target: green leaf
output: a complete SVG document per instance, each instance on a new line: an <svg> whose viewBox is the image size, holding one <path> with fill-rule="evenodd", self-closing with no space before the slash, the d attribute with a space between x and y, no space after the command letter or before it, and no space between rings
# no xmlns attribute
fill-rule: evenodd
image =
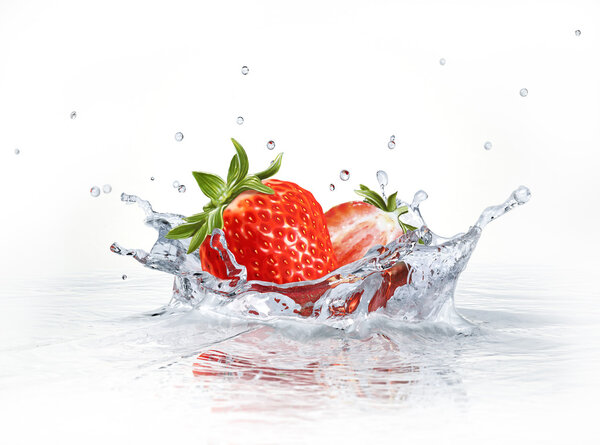
<svg viewBox="0 0 600 445"><path fill-rule="evenodd" d="M402 215L406 213L408 213L408 207L406 206L401 206L403 207L399 207L396 212L398 216Z"/></svg>
<svg viewBox="0 0 600 445"><path fill-rule="evenodd" d="M192 215L188 217L186 217L183 219L189 223L204 222L205 222L207 218L207 216L206 212L202 212L204 213L200 213Z"/></svg>
<svg viewBox="0 0 600 445"><path fill-rule="evenodd" d="M369 198L365 198L364 201L365 202L372 205L376 207L378 207L378 203L373 200Z"/></svg>
<svg viewBox="0 0 600 445"><path fill-rule="evenodd" d="M207 233L208 225L204 223L196 232L192 238L187 252L188 254L198 249L206 237Z"/></svg>
<svg viewBox="0 0 600 445"><path fill-rule="evenodd" d="M233 138L231 138L232 141L236 150L239 164L239 171L236 180L238 182L244 179L248 173L249 167L249 163L247 155L243 147Z"/></svg>
<svg viewBox="0 0 600 445"><path fill-rule="evenodd" d="M227 184L229 185L234 183L234 182L238 177L240 169L240 168L238 156L237 154L233 156L233 157L230 164L227 177Z"/></svg>
<svg viewBox="0 0 600 445"><path fill-rule="evenodd" d="M213 201L217 202L220 197L226 189L226 185L224 181L218 176L210 173L193 171L192 173L198 184L203 193Z"/></svg>
<svg viewBox="0 0 600 445"><path fill-rule="evenodd" d="M267 169L261 172L253 174L255 176L262 180L271 177L276 174L279 170L281 166L283 153L279 153L275 159Z"/></svg>
<svg viewBox="0 0 600 445"><path fill-rule="evenodd" d="M387 204L387 211L389 212L394 212L392 211L396 210L397 206L396 202L397 192L394 193L388 197Z"/></svg>
<svg viewBox="0 0 600 445"><path fill-rule="evenodd" d="M208 216L207 223L208 228L206 233L210 235L215 228L222 229L224 225L223 216L223 212L226 206L221 206L210 212Z"/></svg>
<svg viewBox="0 0 600 445"><path fill-rule="evenodd" d="M200 222L186 224L182 224L174 228L165 235L165 238L172 239L177 239L188 238L194 234L204 223L204 221Z"/></svg>
<svg viewBox="0 0 600 445"><path fill-rule="evenodd" d="M362 184L359 185L360 189L365 191L370 190L368 187Z"/></svg>
<svg viewBox="0 0 600 445"><path fill-rule="evenodd" d="M380 209L386 211L387 209L386 204L381 196L372 190L367 189L365 190L355 190L355 193L371 200L370 204L374 205Z"/></svg>
<svg viewBox="0 0 600 445"><path fill-rule="evenodd" d="M258 178L252 175L245 179L232 190L232 195L237 195L243 191L252 190L267 194L274 194L274 190L271 188L263 184Z"/></svg>

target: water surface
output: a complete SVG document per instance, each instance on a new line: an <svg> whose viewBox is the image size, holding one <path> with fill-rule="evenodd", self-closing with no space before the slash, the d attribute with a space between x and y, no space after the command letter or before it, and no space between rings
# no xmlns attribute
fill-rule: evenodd
<svg viewBox="0 0 600 445"><path fill-rule="evenodd" d="M584 272L530 267L468 267L457 286L456 310L476 325L468 335L442 323L407 324L373 314L367 335L295 320L266 325L250 320L235 320L200 309L163 311L172 291L172 277L145 269L125 280L116 272L21 281L14 278L4 282L0 302L1 341L0 346L0 413L24 440L47 437L82 439L95 427L98 442L115 437L154 441L196 437L200 443L278 443L333 442L343 436L348 443L405 437L426 438L436 443L441 436L496 443L517 438L555 443L572 438L593 442L592 402L599 394L594 379L600 369L597 292Z"/></svg>

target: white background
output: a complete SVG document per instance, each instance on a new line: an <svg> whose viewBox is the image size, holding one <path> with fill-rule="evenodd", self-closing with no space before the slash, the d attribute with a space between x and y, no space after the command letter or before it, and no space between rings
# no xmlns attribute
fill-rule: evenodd
<svg viewBox="0 0 600 445"><path fill-rule="evenodd" d="M525 270L542 265L588 266L597 270L600 125L600 1L552 1L264 1L36 1L0 0L0 245L0 277L81 274L107 269L116 275L143 276L141 265L108 252L113 240L128 247L151 248L155 232L143 226L143 212L118 201L121 192L133 193L151 201L157 210L187 214L198 212L206 201L192 181L191 170L206 170L224 175L234 150L228 138L235 137L248 149L252 171L262 170L278 152L286 152L279 178L292 180L312 191L325 208L352 199L359 182L376 187L375 172L384 168L390 176L390 189L409 201L416 190L425 189L431 198L420 206L432 230L444 236L467 230L486 206L502 202L519 184L532 190L532 201L486 228L471 265L521 265ZM535 429L524 416L522 429L534 437L544 425L561 425L563 413L558 402L539 414ZM48 404L33 405L49 425L57 423L52 398ZM31 316L28 312L4 314L13 319L15 338ZM111 183L113 193L92 199L89 188ZM496 415L481 411L472 424L494 423ZM352 172L348 183L338 180L341 168ZM65 430L82 425L63 415ZM171 185L176 179L188 187L181 195ZM592 371L587 362L573 363L573 368ZM423 416L423 430L438 435ZM386 146L391 134L396 136L396 149ZM275 151L265 149L269 139L277 141ZM577 393L573 406L587 406ZM588 392L590 417L596 403ZM99 407L111 412L113 398ZM173 138L178 130L186 136L181 143ZM13 400L22 400L21 388L16 388ZM493 142L492 151L482 149L486 140ZM251 69L246 77L239 71L244 64ZM530 90L526 98L519 96L521 87ZM570 435L569 418L561 431ZM246 119L242 126L235 124L239 115ZM163 418L176 423L175 413ZM591 277L587 289L596 290ZM141 409L140 425L147 423Z"/></svg>
<svg viewBox="0 0 600 445"><path fill-rule="evenodd" d="M0 191L2 199L2 271L13 274L36 267L40 272L81 271L130 267L128 262L109 253L108 246L117 239L128 247L149 248L155 235L141 224L142 213L117 201L122 190L149 199L157 210L189 214L200 210L205 199L193 182L190 170L207 170L224 175L233 151L229 138L234 136L249 150L252 170L263 169L279 150L286 153L278 178L293 180L312 191L325 208L355 198L352 191L360 182L376 188L375 171L385 169L390 175L390 189L408 201L421 188L431 197L421 208L432 230L447 236L468 229L484 207L503 201L520 183L531 187L532 202L488 228L472 261L485 263L536 264L595 260L599 239L593 234L598 217L600 111L599 2L589 1L439 1L195 2L71 1L0 1ZM89 197L90 186L111 183L114 192L96 199ZM180 195L171 185L175 179L187 185L188 192ZM351 180L343 184L337 175L342 168L350 169ZM396 135L396 150L387 149L388 137ZM277 141L272 153L264 146L269 139ZM494 143L491 152L482 149L486 139ZM173 137L178 130L186 136L179 144ZM246 77L239 71L244 64L251 69ZM242 126L235 124L238 114L246 119ZM519 96L521 87L530 90L526 98ZM79 114L74 121L68 117L73 109ZM333 193L327 188L332 181L338 187Z"/></svg>

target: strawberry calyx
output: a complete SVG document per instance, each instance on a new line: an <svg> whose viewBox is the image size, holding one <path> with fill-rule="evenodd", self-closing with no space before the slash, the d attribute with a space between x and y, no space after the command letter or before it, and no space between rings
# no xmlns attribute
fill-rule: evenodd
<svg viewBox="0 0 600 445"><path fill-rule="evenodd" d="M220 177L211 173L195 171L192 173L201 190L211 201L203 207L204 211L185 218L186 223L176 227L164 236L170 239L177 239L192 238L187 252L188 254L199 248L202 243L216 228L222 229L224 225L223 214L226 207L240 194L245 191L252 190L267 194L273 194L275 190L265 185L261 181L274 175L280 170L283 153L279 154L267 169L254 174L248 174L249 166L248 158L244 149L236 140L232 138L236 153L231 160L226 181Z"/></svg>
<svg viewBox="0 0 600 445"><path fill-rule="evenodd" d="M404 233L408 233L409 231L413 231L417 229L416 227L403 222L399 217L409 212L408 206L404 205L399 207L396 200L397 192L395 192L386 199L381 195L362 184L359 185L360 189L354 192L364 198L364 202L365 202L374 206L385 212L392 213L394 214L397 221Z"/></svg>

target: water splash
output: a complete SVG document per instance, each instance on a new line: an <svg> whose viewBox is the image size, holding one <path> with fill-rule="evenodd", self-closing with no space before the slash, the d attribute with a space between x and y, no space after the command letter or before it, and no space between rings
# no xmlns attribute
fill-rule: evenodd
<svg viewBox="0 0 600 445"><path fill-rule="evenodd" d="M486 224L527 201L531 194L526 187L518 187L503 204L485 209L475 225L466 232L447 239L437 236L426 226L418 207L428 196L423 190L418 191L410 204L399 200L398 205L406 205L410 211L402 218L419 229L404 235L385 246L374 245L362 259L346 265L317 280L296 283L278 284L261 281L247 281L245 267L239 264L228 248L223 230L214 229L209 245L217 251L227 266L229 279L221 280L202 270L198 251L186 255L190 240L171 240L164 237L173 228L185 222L182 215L155 212L149 202L132 195L122 194L120 199L127 204L137 204L146 213L145 223L158 231L158 238L149 253L140 249L127 249L117 243L111 245L110 250L118 255L131 256L146 267L175 275L171 306L200 308L243 319L251 318L274 323L281 319L297 319L357 332L368 328L367 319L382 316L395 321L410 323L426 321L447 323L458 329L469 329L470 324L454 310L454 291L459 275L464 269Z"/></svg>
<svg viewBox="0 0 600 445"><path fill-rule="evenodd" d="M529 201L531 194L530 190L526 186L521 186L513 192L505 202L499 205L486 208L480 216L475 226L482 229L491 221L501 216L515 207L524 204Z"/></svg>

